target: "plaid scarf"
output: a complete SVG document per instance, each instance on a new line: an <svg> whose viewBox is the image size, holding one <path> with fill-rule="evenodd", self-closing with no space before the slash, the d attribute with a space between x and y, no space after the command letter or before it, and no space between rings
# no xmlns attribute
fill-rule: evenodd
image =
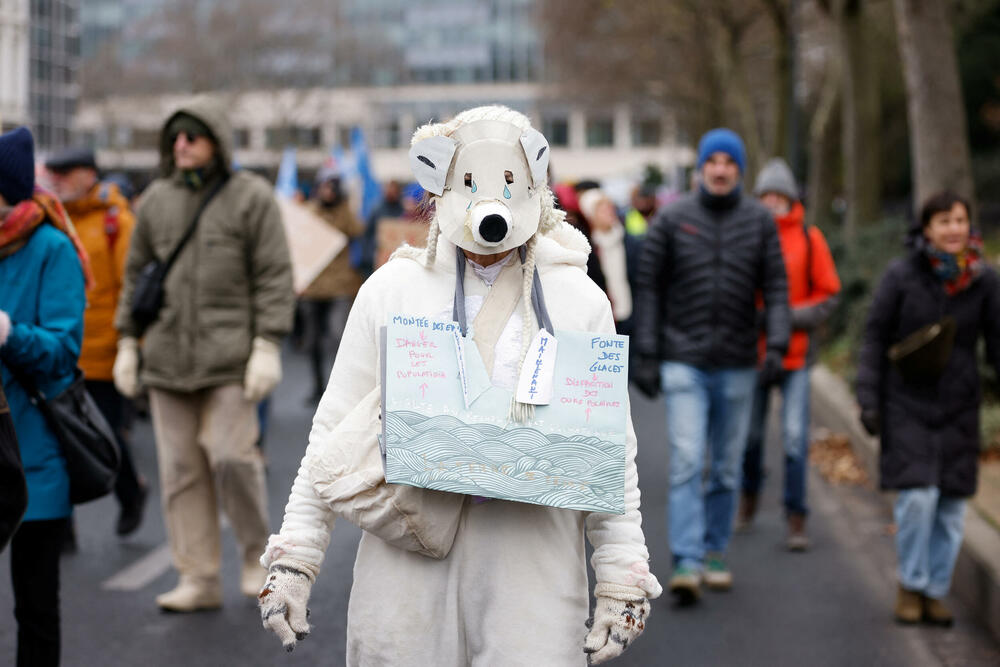
<svg viewBox="0 0 1000 667"><path fill-rule="evenodd" d="M93 288L94 280L89 258L83 245L62 205L55 196L40 187L36 186L32 198L24 200L13 207L0 212L0 259L12 255L23 247L37 228L47 221L68 236L74 246L84 274L87 289Z"/></svg>
<svg viewBox="0 0 1000 667"><path fill-rule="evenodd" d="M928 245L925 250L933 273L942 283L948 295L954 295L969 287L983 271L984 265L982 257L982 239L976 235L971 235L966 249L960 255L955 255L938 250Z"/></svg>

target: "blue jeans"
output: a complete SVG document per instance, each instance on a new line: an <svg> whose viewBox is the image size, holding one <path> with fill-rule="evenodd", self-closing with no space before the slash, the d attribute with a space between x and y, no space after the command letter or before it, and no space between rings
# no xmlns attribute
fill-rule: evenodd
<svg viewBox="0 0 1000 667"><path fill-rule="evenodd" d="M805 515L809 512L806 503L806 487L810 413L810 388L808 367L799 370L787 372L778 386L782 394L781 433L784 446L784 505L788 513ZM746 451L743 462L743 492L749 495L758 495L763 482L763 451L770 394L770 388L758 384L755 391L753 412Z"/></svg>
<svg viewBox="0 0 1000 667"><path fill-rule="evenodd" d="M662 366L662 387L665 395L668 439L670 452L669 472L670 486L668 503L669 541L675 564L700 570L706 552L725 553L730 538L739 471L748 433L753 393L757 375L754 368L707 370L676 362L665 362ZM709 457L708 487L704 489L703 472L706 453Z"/></svg>
<svg viewBox="0 0 1000 667"><path fill-rule="evenodd" d="M950 497L942 497L937 487L923 487L899 491L894 508L894 516L897 528L896 541L899 581L903 588L911 591L920 592L931 598L942 599L948 592L954 567L963 538L964 526L965 499Z"/></svg>

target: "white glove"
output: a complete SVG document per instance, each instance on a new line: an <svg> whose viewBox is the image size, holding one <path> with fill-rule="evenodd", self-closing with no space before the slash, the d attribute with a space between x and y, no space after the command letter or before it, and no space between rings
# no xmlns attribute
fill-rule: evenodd
<svg viewBox="0 0 1000 667"><path fill-rule="evenodd" d="M114 385L123 396L131 399L137 395L138 389L139 356L138 343L134 337L126 336L119 340L117 346L117 352L112 371Z"/></svg>
<svg viewBox="0 0 1000 667"><path fill-rule="evenodd" d="M263 627L276 633L286 651L292 652L298 640L303 640L309 633L307 602L309 598L312 582L307 574L291 567L276 563L270 566L268 579L258 595L258 603L260 608Z"/></svg>
<svg viewBox="0 0 1000 667"><path fill-rule="evenodd" d="M651 610L650 604L643 590L637 587L600 583L595 586L596 605L593 618L587 621L590 632L585 639L583 651L588 655L588 665L596 665L621 655L626 649L643 631Z"/></svg>
<svg viewBox="0 0 1000 667"><path fill-rule="evenodd" d="M4 311L0 309L0 347L2 347L6 342L11 330L12 324L9 315Z"/></svg>
<svg viewBox="0 0 1000 667"><path fill-rule="evenodd" d="M270 393L279 383L282 377L280 353L280 347L275 343L261 337L257 337L253 339L252 351L247 363L244 379L244 398L253 403L257 403Z"/></svg>

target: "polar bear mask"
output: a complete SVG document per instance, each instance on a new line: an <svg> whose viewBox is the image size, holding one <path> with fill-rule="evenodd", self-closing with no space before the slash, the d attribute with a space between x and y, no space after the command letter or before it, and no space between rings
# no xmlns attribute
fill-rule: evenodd
<svg viewBox="0 0 1000 667"><path fill-rule="evenodd" d="M548 143L540 132L531 128L523 130L511 123L494 120L479 120L461 125L449 136L433 136L414 143L409 152L411 166L418 183L427 191L437 196L436 215L441 231L451 242L472 253L487 255L502 253L525 244L538 230L542 207L540 194L546 183L549 156Z"/></svg>

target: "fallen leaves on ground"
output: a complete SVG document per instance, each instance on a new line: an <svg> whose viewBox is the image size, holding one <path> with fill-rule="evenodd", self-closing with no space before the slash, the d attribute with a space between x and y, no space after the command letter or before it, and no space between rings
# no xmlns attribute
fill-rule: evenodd
<svg viewBox="0 0 1000 667"><path fill-rule="evenodd" d="M868 476L852 451L848 437L839 433L823 433L814 439L810 446L810 461L827 481L833 484L862 485L868 483Z"/></svg>
<svg viewBox="0 0 1000 667"><path fill-rule="evenodd" d="M992 446L991 447L984 449L981 453L979 457L980 462L985 463L1000 462L1000 447Z"/></svg>

